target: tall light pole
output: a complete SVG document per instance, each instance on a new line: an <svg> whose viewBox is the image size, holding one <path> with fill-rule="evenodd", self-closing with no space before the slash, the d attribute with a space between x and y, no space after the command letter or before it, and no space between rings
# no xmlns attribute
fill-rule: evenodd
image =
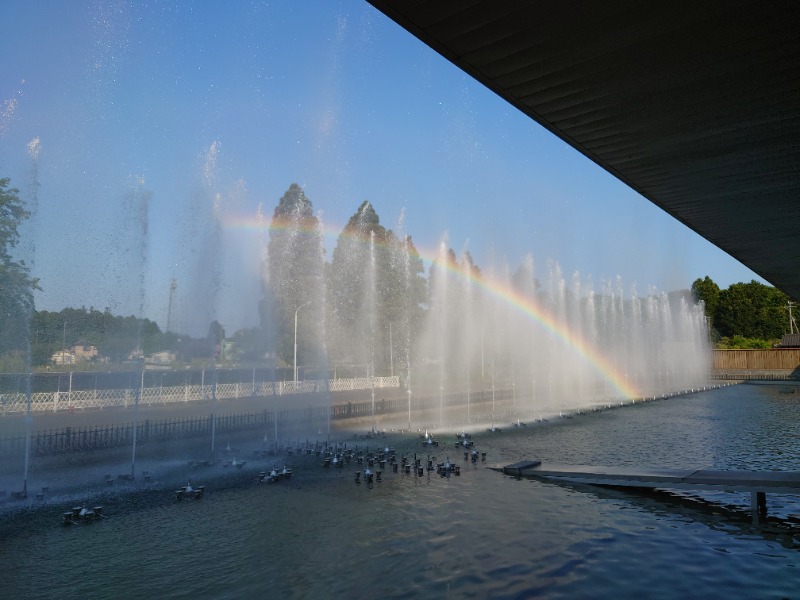
<svg viewBox="0 0 800 600"><path fill-rule="evenodd" d="M389 326L389 342L390 364L390 376L392 377L394 376L393 369L393 350L392 329L392 325L390 321Z"/></svg>
<svg viewBox="0 0 800 600"><path fill-rule="evenodd" d="M63 326L62 349L62 359L61 364L63 365L67 364L66 341L66 333L67 321L64 321ZM68 364L72 364L71 358Z"/></svg>
<svg viewBox="0 0 800 600"><path fill-rule="evenodd" d="M293 361L294 367L294 383L297 383L298 379L297 356L297 333L298 313L300 309L310 304L312 302L309 301L297 307L295 311L294 322L294 357Z"/></svg>

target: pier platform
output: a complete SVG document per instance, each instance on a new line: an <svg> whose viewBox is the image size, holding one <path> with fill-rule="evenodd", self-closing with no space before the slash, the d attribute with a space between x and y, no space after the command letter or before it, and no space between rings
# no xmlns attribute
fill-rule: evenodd
<svg viewBox="0 0 800 600"><path fill-rule="evenodd" d="M492 469L517 478L531 478L580 484L647 489L671 489L714 490L732 492L751 492L751 506L754 517L766 515L766 493L800 495L800 472L776 471L726 471L699 469L672 469L549 464L536 460L528 460Z"/></svg>

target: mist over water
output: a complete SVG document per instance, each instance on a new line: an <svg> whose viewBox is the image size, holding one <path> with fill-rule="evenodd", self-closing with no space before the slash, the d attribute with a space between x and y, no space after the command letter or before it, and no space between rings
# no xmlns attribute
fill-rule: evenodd
<svg viewBox="0 0 800 600"><path fill-rule="evenodd" d="M149 207L153 193L144 187L144 181L140 178L132 182L132 186L124 195L119 216L119 224L114 228L118 232L114 239L116 246L114 253L121 263L120 268L112 273L117 279L114 286L119 292L119 298L126 298L129 304L125 308L132 309L134 317L143 318L147 316L146 312L149 235ZM113 312L118 313L122 306L113 306Z"/></svg>
<svg viewBox="0 0 800 600"><path fill-rule="evenodd" d="M321 219L314 218L315 235L309 230L310 200L294 185L280 202L299 201L288 214L272 222L270 253L262 282L265 304L272 303L273 311L262 311L262 328L273 329L297 327L282 334L286 344L295 343L294 354L283 360L332 375L372 378L398 376L398 387L408 394L439 398L437 414L425 416L430 427L474 427L516 420L534 420L616 402L664 396L704 386L709 373L707 326L702 305L695 304L688 291L667 294L652 288L640 295L635 285L627 287L621 277L597 283L575 272L566 277L558 261L549 258L538 271L532 254L526 255L515 269L505 260L483 266L476 265L466 249L457 257L444 236L435 253L428 252L427 290L414 292L417 273L412 273L411 242L403 230L405 213L395 233L383 229L370 202L363 202L339 237L330 262L323 265L326 254L321 245L300 248L311 239L321 244ZM296 271L296 265L317 264L306 274ZM420 418L409 401L409 423ZM447 409L456 395L461 412ZM283 314L274 310L277 298L282 298ZM477 400L485 405L480 416L473 406ZM319 269L328 275L307 277ZM281 352L276 338L272 347ZM321 347L321 356L310 351Z"/></svg>
<svg viewBox="0 0 800 600"><path fill-rule="evenodd" d="M182 246L179 250L183 263L174 275L178 282L179 298L177 323L178 329L198 337L204 337L210 323L218 318L217 310L222 278L221 256L223 240L219 217L221 210L221 197L216 188L216 166L218 145L216 141L207 148L203 157L202 174L199 187L190 198L182 223Z"/></svg>
<svg viewBox="0 0 800 600"><path fill-rule="evenodd" d="M429 281L430 302L422 335L412 352L422 368L415 378L425 377L429 386L449 391L490 390L500 385L513 391L514 409L518 416L535 417L602 404L617 398L659 396L703 385L709 373L707 327L702 307L695 304L687 294L668 294L654 290L641 297L633 287L626 293L621 278L595 285L575 272L568 281L556 260L548 260L541 276L534 272L534 258L528 254L513 274L506 263L488 268L489 275L479 275L466 252L457 261L444 240L432 266Z"/></svg>

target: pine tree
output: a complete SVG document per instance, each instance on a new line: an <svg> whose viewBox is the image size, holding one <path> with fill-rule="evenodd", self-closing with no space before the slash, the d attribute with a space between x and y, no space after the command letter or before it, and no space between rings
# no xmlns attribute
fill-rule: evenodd
<svg viewBox="0 0 800 600"><path fill-rule="evenodd" d="M319 220L314 216L312 204L300 187L294 182L280 200L274 212L270 228L268 248L268 289L265 293L269 306L262 309L262 328L270 328L274 333L275 351L287 366L293 364L295 314L298 322L297 339L298 352L297 363L301 365L321 364L323 360L322 321L324 302L322 234L319 230Z"/></svg>
<svg viewBox="0 0 800 600"><path fill-rule="evenodd" d="M382 369L386 353L384 339L388 340L388 324L385 313L385 301L391 287L388 280L389 260L387 245L391 237L380 223L379 217L369 201L364 201L342 231L332 255L329 284L330 344L331 355L335 362L359 366L362 374L374 374Z"/></svg>

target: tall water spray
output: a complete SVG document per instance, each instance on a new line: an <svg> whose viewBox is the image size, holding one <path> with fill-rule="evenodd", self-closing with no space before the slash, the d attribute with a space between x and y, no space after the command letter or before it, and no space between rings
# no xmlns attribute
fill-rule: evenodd
<svg viewBox="0 0 800 600"><path fill-rule="evenodd" d="M395 315L397 325L393 339L398 348L398 361L405 373L405 391L407 398L407 427L411 429L412 411L412 392L411 387L412 375L411 336L413 320L412 295L411 238L405 233L405 211L402 210L396 227L398 244L393 247L391 256L393 271L399 274L398 288L393 292L399 295L401 301L399 314Z"/></svg>
<svg viewBox="0 0 800 600"><path fill-rule="evenodd" d="M476 314L476 303L473 276L475 275L475 268L469 253L466 249L461 253L460 270L462 289L463 309L461 322L463 342L460 346L461 356L461 361L463 365L463 375L466 386L466 417L467 423L471 423L471 402L473 369L475 349L475 328L480 322Z"/></svg>
<svg viewBox="0 0 800 600"><path fill-rule="evenodd" d="M331 430L331 410L332 396L330 392L328 351L327 346L327 326L328 320L327 283L324 277L320 277L317 290L318 308L321 315L319 321L321 329L319 343L321 350L318 361L322 368L321 372L325 374L323 378L323 386L324 404L327 408L327 420L326 427L328 440L330 440ZM317 216L317 248L319 263L323 264L325 259L323 215L320 211Z"/></svg>
<svg viewBox="0 0 800 600"><path fill-rule="evenodd" d="M369 359L368 376L371 381L372 423L372 430L376 432L375 411L375 371L377 320L377 282L376 278L377 270L375 252L375 230L369 232L369 253L368 272L365 281L364 295L366 299L366 313L365 318L369 327L368 334Z"/></svg>
<svg viewBox="0 0 800 600"><path fill-rule="evenodd" d="M528 256L512 277L504 264L488 269L488 275L470 276L463 256L457 269L442 269L448 262L448 252L441 246L431 269L429 314L418 352L436 362L442 386L445 374L453 368L460 374L447 390L463 394L462 413L449 412L449 423L474 421L479 413L488 425L503 419L539 418L597 405L663 395L696 387L706 380L708 369L708 352L703 311L684 295L669 295L652 290L640 298L634 285L626 290L620 278L603 283L597 292L591 281L574 272L567 280L556 261L548 261L543 285L534 277L533 258ZM469 366L472 356L480 357L481 371L491 394L485 394L479 410L471 402L472 380ZM474 296L470 290L478 282L482 293ZM447 315L458 315L458 326L453 326ZM430 392L437 390L434 381L430 381ZM440 393L440 413L444 411Z"/></svg>
<svg viewBox="0 0 800 600"><path fill-rule="evenodd" d="M298 184L292 184L280 200L274 211L269 231L268 254L268 264L263 267L264 299L262 306L262 325L267 322L273 333L274 345L270 353L278 363L292 367L295 373L300 373L299 364L325 366L323 336L326 329L322 318L326 318L322 238L319 219L314 215L311 202ZM275 434L277 439L277 421Z"/></svg>
<svg viewBox="0 0 800 600"><path fill-rule="evenodd" d="M537 396L536 385L538 362L535 351L540 346L542 333L541 328L531 328L529 319L524 313L518 310L515 314L514 331L526 331L521 342L521 356L518 362L520 366L519 381L526 384L520 386L520 394L523 398L528 397L522 412L537 416L541 412L540 400ZM536 284L533 255L529 253L523 259L513 278L513 286L523 302L531 303L536 300ZM529 389L529 393L524 392Z"/></svg>
<svg viewBox="0 0 800 600"><path fill-rule="evenodd" d="M446 238L439 245L439 250L436 260L431 268L429 282L431 295L430 308L430 327L434 335L431 358L431 362L436 365L436 370L438 381L439 413L439 425L444 427L444 400L446 367L449 355L448 346L451 340L449 334L450 330L449 325L450 313L448 309L448 303L451 299L448 293L448 281L450 274L451 259Z"/></svg>
<svg viewBox="0 0 800 600"><path fill-rule="evenodd" d="M132 186L124 195L120 215L122 222L119 228L120 234L117 238L118 254L121 260L116 276L119 280L119 288L128 291L125 295L133 301L138 324L135 356L142 364L139 380L134 388L135 409L132 442L131 477L135 476L135 467L137 443L139 402L144 385L144 362L145 351L142 332L142 324L145 317L147 261L149 218L149 205L153 194L144 187L144 178L136 177Z"/></svg>
<svg viewBox="0 0 800 600"><path fill-rule="evenodd" d="M23 328L26 381L25 393L26 397L26 405L25 428L26 426L24 469L23 478L23 494L27 495L27 485L30 462L32 424L31 405L32 389L31 385L32 373L31 339L30 330L34 307L32 301L25 311ZM30 242L27 246L26 253L26 262L31 270L35 270L36 255L35 234L38 210L38 195L40 186L39 171L39 157L41 148L40 139L36 136L27 145L28 154L31 160L30 193L27 209L29 214L30 231L29 238Z"/></svg>
<svg viewBox="0 0 800 600"><path fill-rule="evenodd" d="M412 315L409 297L411 286L410 238L404 235L403 242L403 258L404 290L406 300L404 303L404 316L405 334L404 339L405 343L404 348L406 363L406 390L408 398L408 429L411 430L412 382L412 370L411 343Z"/></svg>
<svg viewBox="0 0 800 600"><path fill-rule="evenodd" d="M203 154L197 186L188 199L186 207L182 214L181 231L177 239L176 254L179 258L174 267L173 277L178 280L178 317L176 325L180 331L201 338L209 334L209 324L217 319L219 296L222 284L223 235L219 217L222 210L223 198L216 185L217 159L221 145L215 141L206 148Z"/></svg>

